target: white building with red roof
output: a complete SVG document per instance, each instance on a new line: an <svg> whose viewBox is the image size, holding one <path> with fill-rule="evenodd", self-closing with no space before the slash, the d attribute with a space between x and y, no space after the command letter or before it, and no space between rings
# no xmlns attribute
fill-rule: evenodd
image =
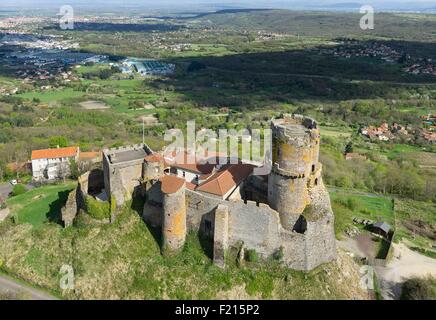
<svg viewBox="0 0 436 320"><path fill-rule="evenodd" d="M80 151L78 145L73 147L59 148L35 150L32 151L31 159L32 165L32 171L33 179L37 181L44 180L54 180L60 178L64 178L70 171L70 164L71 160L78 161Z"/></svg>

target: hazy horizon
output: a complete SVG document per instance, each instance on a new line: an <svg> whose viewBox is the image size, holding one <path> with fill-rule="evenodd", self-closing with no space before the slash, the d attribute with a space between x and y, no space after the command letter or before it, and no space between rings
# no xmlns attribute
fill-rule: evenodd
<svg viewBox="0 0 436 320"><path fill-rule="evenodd" d="M114 8L152 10L191 10L195 11L206 10L216 10L230 8L261 8L306 10L316 9L339 10L344 10L357 9L359 5L370 4L377 10L384 10L399 11L404 10L417 11L431 9L436 10L436 0L371 0L364 0L362 1L356 0L280 0L175 0L132 0L40 0L36 1L32 0L3 0L0 4L0 9L15 9L19 10L34 9L49 9L67 4L74 6L79 9L90 9L97 10L101 9L107 11Z"/></svg>

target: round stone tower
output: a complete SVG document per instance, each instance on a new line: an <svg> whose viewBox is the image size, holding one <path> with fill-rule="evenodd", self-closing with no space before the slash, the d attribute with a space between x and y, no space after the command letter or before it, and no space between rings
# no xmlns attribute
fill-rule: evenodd
<svg viewBox="0 0 436 320"><path fill-rule="evenodd" d="M161 190L163 194L163 212L162 235L162 250L164 254L169 254L178 252L183 246L185 242L187 230L186 217L185 192L185 180L174 176L164 176L161 180Z"/></svg>
<svg viewBox="0 0 436 320"><path fill-rule="evenodd" d="M272 171L269 176L268 189L268 200L271 208L279 212L282 225L285 229L294 230L298 220L306 207L310 202L308 191L311 180L315 173L320 170L319 155L320 133L315 120L298 115L284 115L284 118L273 120L271 124L273 144L273 166Z"/></svg>

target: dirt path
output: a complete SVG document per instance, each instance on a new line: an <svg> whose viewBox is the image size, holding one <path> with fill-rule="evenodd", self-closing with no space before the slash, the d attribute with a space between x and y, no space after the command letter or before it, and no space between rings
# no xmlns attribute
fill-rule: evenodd
<svg viewBox="0 0 436 320"><path fill-rule="evenodd" d="M0 293L5 295L9 295L13 297L17 297L17 299L32 300L57 300L57 298L48 294L44 292L23 284L16 281L9 277L4 275L0 275Z"/></svg>
<svg viewBox="0 0 436 320"><path fill-rule="evenodd" d="M393 243L394 256L386 267L375 267L375 271L379 280L382 294L385 299L398 299L401 293L401 285L404 281L413 277L425 277L429 275L436 277L436 260L413 251L408 248L403 244L394 244Z"/></svg>

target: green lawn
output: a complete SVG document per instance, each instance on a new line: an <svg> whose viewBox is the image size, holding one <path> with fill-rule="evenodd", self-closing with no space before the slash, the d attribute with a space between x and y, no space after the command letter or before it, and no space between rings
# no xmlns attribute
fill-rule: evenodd
<svg viewBox="0 0 436 320"><path fill-rule="evenodd" d="M57 91L30 92L29 92L17 95L17 96L27 99L31 99L36 98L40 100L41 102L45 103L57 101L61 101L66 99L77 98L84 96L87 93L80 91L75 91L71 88L67 88Z"/></svg>
<svg viewBox="0 0 436 320"><path fill-rule="evenodd" d="M352 131L349 130L349 129L338 127L320 127L321 135L322 136L327 136L336 138L340 137L344 138L348 138L352 135Z"/></svg>
<svg viewBox="0 0 436 320"><path fill-rule="evenodd" d="M353 224L353 217L375 221L382 221L386 222L395 228L395 215L394 213L392 199L388 197L367 195L363 194L356 194L348 193L345 191L330 191L330 197L332 202L332 206L335 216L335 231L337 238L341 238L342 233L348 228L348 226Z"/></svg>
<svg viewBox="0 0 436 320"><path fill-rule="evenodd" d="M12 209L12 214L16 217L19 224L29 223L36 227L43 225L46 222L59 222L59 216L61 209L66 202L69 193L76 185L72 183L62 185L53 185L37 188L29 191L24 194L10 198L7 201L8 206Z"/></svg>

